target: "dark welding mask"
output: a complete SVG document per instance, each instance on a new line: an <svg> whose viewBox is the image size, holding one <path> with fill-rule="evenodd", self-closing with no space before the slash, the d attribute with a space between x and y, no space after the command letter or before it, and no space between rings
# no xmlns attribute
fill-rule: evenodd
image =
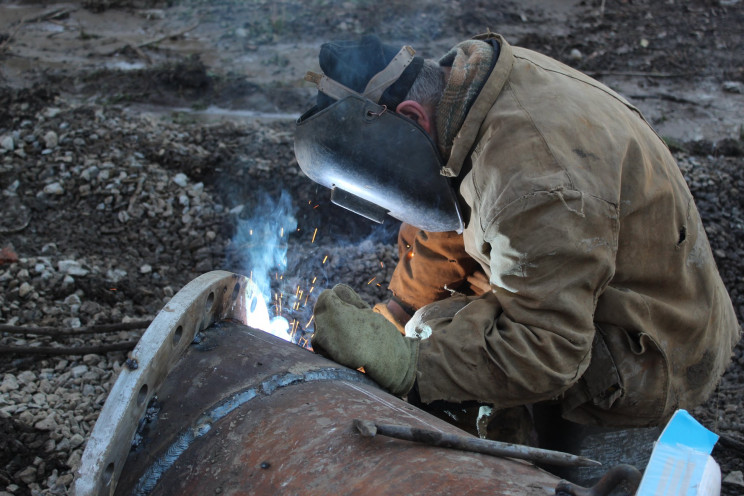
<svg viewBox="0 0 744 496"><path fill-rule="evenodd" d="M450 179L440 175L443 161L434 141L418 124L393 111L404 98L424 61L408 46L395 53L373 36L362 38L362 44L325 44L321 49L321 68L326 75L310 73L305 78L317 85L319 91L317 105L298 118L295 136L295 154L302 171L314 181L331 189L332 202L382 224L386 214L424 230L435 232L462 231L463 225L455 193ZM364 59L361 77L359 69L342 62L360 58Z"/></svg>

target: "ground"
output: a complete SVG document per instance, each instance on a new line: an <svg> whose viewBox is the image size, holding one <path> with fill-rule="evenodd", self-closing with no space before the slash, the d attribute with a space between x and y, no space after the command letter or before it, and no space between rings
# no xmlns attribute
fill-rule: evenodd
<svg viewBox="0 0 744 496"><path fill-rule="evenodd" d="M300 287L307 297L297 308L284 304L286 318L297 323L298 335L306 330L315 291L342 281L351 285L371 303L386 298L386 285L396 260L394 221L377 227L330 204L327 192L311 183L298 169L292 150L293 119L311 105L314 92L301 80L306 70L316 70L320 42L373 32L390 41L410 44L426 57L438 57L457 41L488 30L503 34L512 43L544 52L603 81L637 106L673 150L701 211L716 259L740 319L744 321L744 211L740 191L744 190L744 39L741 35L744 6L739 0L489 1L306 1L98 0L41 4L0 0L0 188L3 200L0 223L0 325L70 327L150 320L179 288L198 275L217 268L269 274L271 290L296 297ZM3 333L0 337L0 494L66 494L90 429L126 356L122 351L53 356L16 353L5 346L101 346L136 339L141 330L62 337ZM726 478L742 471L744 354L740 345L715 395L692 414L723 437L714 452ZM262 259L268 248L252 235L262 229L274 233L279 258ZM744 487L727 481L723 494L741 494ZM286 266L282 276L278 267L286 250Z"/></svg>

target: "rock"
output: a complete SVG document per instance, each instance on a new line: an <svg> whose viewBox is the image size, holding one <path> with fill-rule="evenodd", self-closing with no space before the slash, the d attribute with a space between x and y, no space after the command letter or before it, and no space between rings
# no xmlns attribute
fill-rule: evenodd
<svg viewBox="0 0 744 496"><path fill-rule="evenodd" d="M106 273L106 279L113 282L117 282L126 277L127 271L120 269L109 269Z"/></svg>
<svg viewBox="0 0 744 496"><path fill-rule="evenodd" d="M33 287L27 282L23 282L19 288L19 289L18 293L21 298L24 298L29 295L29 294L33 289Z"/></svg>
<svg viewBox="0 0 744 496"><path fill-rule="evenodd" d="M96 166L90 166L81 173L81 176L84 180L89 181L98 177L99 172L99 168Z"/></svg>
<svg viewBox="0 0 744 496"><path fill-rule="evenodd" d="M569 56L571 60L578 61L583 59L583 55L581 51L575 48L573 49L572 49Z"/></svg>
<svg viewBox="0 0 744 496"><path fill-rule="evenodd" d="M744 83L737 81L727 81L722 84L723 91L730 93L735 93L739 94L744 93Z"/></svg>
<svg viewBox="0 0 744 496"><path fill-rule="evenodd" d="M174 176L173 181L176 184L181 187L185 187L188 183L188 176L185 176L187 175L183 173L179 173Z"/></svg>
<svg viewBox="0 0 744 496"><path fill-rule="evenodd" d="M58 270L72 276L84 276L88 274L89 270L85 269L79 261L73 260L60 260L57 264Z"/></svg>
<svg viewBox="0 0 744 496"><path fill-rule="evenodd" d="M88 366L83 364L84 365L79 365L71 369L72 376L76 378L80 377L88 371Z"/></svg>
<svg viewBox="0 0 744 496"><path fill-rule="evenodd" d="M48 131L44 136L45 145L47 149L52 149L58 146L59 140L57 133L53 131Z"/></svg>
<svg viewBox="0 0 744 496"><path fill-rule="evenodd" d="M13 137L11 136L3 136L0 140L0 147L6 150L10 151L14 150L15 146Z"/></svg>
<svg viewBox="0 0 744 496"><path fill-rule="evenodd" d="M42 420L39 421L34 424L34 428L38 430L45 431L53 431L57 429L58 425L57 421L56 421L53 413L50 414Z"/></svg>
<svg viewBox="0 0 744 496"><path fill-rule="evenodd" d="M19 384L15 376L11 374L5 374L2 382L0 385L0 392L5 393L19 389Z"/></svg>
<svg viewBox="0 0 744 496"><path fill-rule="evenodd" d="M19 383L25 386L27 386L37 381L37 377L35 373L29 370L26 370L18 374L17 378Z"/></svg>
<svg viewBox="0 0 744 496"><path fill-rule="evenodd" d="M50 195L61 195L65 192L63 187L61 183L57 182L53 182L45 186L43 190L44 193Z"/></svg>
<svg viewBox="0 0 744 496"><path fill-rule="evenodd" d="M18 473L13 476L17 479L19 479L28 485L36 482L37 476L37 471L35 467L29 466L24 469Z"/></svg>
<svg viewBox="0 0 744 496"><path fill-rule="evenodd" d="M152 272L152 266L148 264L143 264L145 265L140 266L140 273L144 274L148 274Z"/></svg>
<svg viewBox="0 0 744 496"><path fill-rule="evenodd" d="M726 475L722 482L726 484L729 484L744 487L744 474L740 471L733 471Z"/></svg>
<svg viewBox="0 0 744 496"><path fill-rule="evenodd" d="M48 118L51 119L55 117L61 113L61 109L56 107L49 107L44 110L43 115Z"/></svg>
<svg viewBox="0 0 744 496"><path fill-rule="evenodd" d="M81 305L81 301L80 297L76 294L73 293L64 299L64 303L71 306L74 305Z"/></svg>
<svg viewBox="0 0 744 496"><path fill-rule="evenodd" d="M70 439L70 444L72 448L76 448L82 445L85 440L83 436L79 434L74 434Z"/></svg>
<svg viewBox="0 0 744 496"><path fill-rule="evenodd" d="M94 354L87 354L83 356L83 360L84 364L89 365L94 365L98 363L101 359L100 355Z"/></svg>

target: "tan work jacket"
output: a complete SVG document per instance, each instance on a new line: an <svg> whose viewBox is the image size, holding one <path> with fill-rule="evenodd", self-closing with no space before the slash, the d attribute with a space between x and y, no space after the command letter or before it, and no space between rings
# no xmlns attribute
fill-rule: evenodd
<svg viewBox="0 0 744 496"><path fill-rule="evenodd" d="M506 407L556 399L563 403L564 417L577 422L619 426L650 426L665 420L676 408L689 408L704 401L722 375L741 332L729 296L719 276L697 209L682 175L669 150L634 107L606 86L548 57L510 45L495 34L502 47L498 61L457 136L444 174L461 177L459 191L465 210L464 250L485 270L493 290L476 298L454 316L428 321L433 333L421 343L417 380L421 400L480 401ZM464 273L446 252L430 247L402 260L390 288L413 308L421 305L415 274L432 279L426 258L437 261L447 277L462 280ZM436 234L446 247L454 242L451 234Z"/></svg>

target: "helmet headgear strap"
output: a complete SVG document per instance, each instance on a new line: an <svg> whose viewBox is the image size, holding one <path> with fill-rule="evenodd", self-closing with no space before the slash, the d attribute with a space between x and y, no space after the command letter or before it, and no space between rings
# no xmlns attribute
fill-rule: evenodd
<svg viewBox="0 0 744 496"><path fill-rule="evenodd" d="M353 95L361 96L374 102L378 103L386 89L395 83L414 59L415 51L411 46L404 46L383 70L376 74L368 83L362 95L357 92L334 80L322 74L315 73L310 71L305 75L304 79L315 84L318 90L334 99L339 100Z"/></svg>

